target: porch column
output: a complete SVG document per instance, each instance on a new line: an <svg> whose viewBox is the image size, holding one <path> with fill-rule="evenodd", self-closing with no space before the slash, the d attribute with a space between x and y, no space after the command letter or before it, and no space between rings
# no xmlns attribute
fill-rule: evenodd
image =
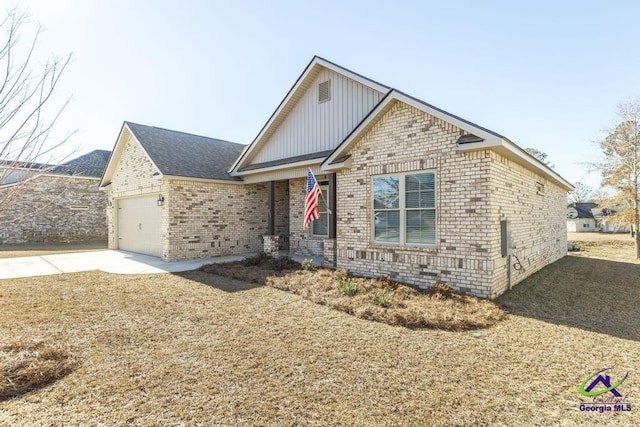
<svg viewBox="0 0 640 427"><path fill-rule="evenodd" d="M267 223L267 235L263 235L263 251L268 254L274 257L279 257L279 236L275 234L275 185L274 181L269 181L267 185L268 194L267 195L268 214Z"/></svg>
<svg viewBox="0 0 640 427"><path fill-rule="evenodd" d="M328 216L328 238L324 240L323 251L323 267L336 268L337 244L336 236L337 234L337 224L336 205L337 197L336 174L334 173L328 175L329 188L328 189L328 207L329 211Z"/></svg>
<svg viewBox="0 0 640 427"><path fill-rule="evenodd" d="M267 199L268 207L268 215L267 234L273 236L275 233L275 185L274 181L269 181L267 186L268 192Z"/></svg>
<svg viewBox="0 0 640 427"><path fill-rule="evenodd" d="M329 189L328 187L328 208L330 213L328 215L329 224L328 225L328 237L331 239L336 239L336 228L337 224L336 209L336 173L328 174Z"/></svg>

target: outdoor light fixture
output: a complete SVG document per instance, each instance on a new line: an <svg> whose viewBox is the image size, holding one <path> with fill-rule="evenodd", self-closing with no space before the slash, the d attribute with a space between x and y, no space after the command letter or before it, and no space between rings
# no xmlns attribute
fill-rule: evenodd
<svg viewBox="0 0 640 427"><path fill-rule="evenodd" d="M110 200L108 200L107 203L107 207L111 208L112 207L113 207L112 201Z"/></svg>
<svg viewBox="0 0 640 427"><path fill-rule="evenodd" d="M159 195L157 201L157 206L163 206L164 202L164 197L161 195Z"/></svg>

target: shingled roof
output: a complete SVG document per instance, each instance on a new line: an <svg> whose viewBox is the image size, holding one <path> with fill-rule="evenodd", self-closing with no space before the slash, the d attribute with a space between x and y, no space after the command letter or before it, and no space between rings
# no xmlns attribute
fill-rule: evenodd
<svg viewBox="0 0 640 427"><path fill-rule="evenodd" d="M51 173L58 174L62 174L76 176L80 176L100 178L105 170L111 152L106 150L95 150L93 151L53 168Z"/></svg>
<svg viewBox="0 0 640 427"><path fill-rule="evenodd" d="M234 181L241 181L241 178L233 177L227 172L246 146L237 143L160 128L138 124L130 122L124 122L142 146L150 158L163 175Z"/></svg>
<svg viewBox="0 0 640 427"><path fill-rule="evenodd" d="M597 203L589 202L578 202L576 203L572 203L567 206L572 207L576 209L577 213L577 218L586 219L594 218L592 210L598 207Z"/></svg>

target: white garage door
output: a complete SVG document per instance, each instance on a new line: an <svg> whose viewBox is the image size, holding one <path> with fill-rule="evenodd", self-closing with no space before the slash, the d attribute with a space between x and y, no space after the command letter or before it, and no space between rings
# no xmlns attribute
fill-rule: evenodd
<svg viewBox="0 0 640 427"><path fill-rule="evenodd" d="M120 199L117 204L118 210L118 248L122 250L157 256L161 256L161 207L157 206L157 195L148 196Z"/></svg>

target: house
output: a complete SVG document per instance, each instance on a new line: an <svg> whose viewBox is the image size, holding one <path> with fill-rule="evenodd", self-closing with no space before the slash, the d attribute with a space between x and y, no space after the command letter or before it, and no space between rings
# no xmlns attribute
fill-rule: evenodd
<svg viewBox="0 0 640 427"><path fill-rule="evenodd" d="M170 261L261 251L263 247L262 235L267 234L267 184L245 184L243 180L228 173L229 168L245 147L241 144L154 127L125 122L122 127L101 183L108 195L107 219L109 230L109 247L157 256ZM278 232L284 236L287 232L288 215L278 219ZM277 185L278 200L285 198L286 186Z"/></svg>
<svg viewBox="0 0 640 427"><path fill-rule="evenodd" d="M575 202L567 205L567 232L593 232L622 233L630 231L630 226L617 224L611 221L607 221L607 217L612 214L618 212L618 209L603 209L598 207L597 203L591 202Z"/></svg>
<svg viewBox="0 0 640 427"><path fill-rule="evenodd" d="M109 196L109 247L133 250L128 233L148 231L149 247L135 249L171 260L264 250L273 253L285 247L292 254L323 257L324 264L365 276L385 276L417 286L427 286L437 279L450 283L456 290L484 297L495 297L530 274L566 255L566 196L571 184L505 137L319 57L314 57L250 145L241 145L125 122L101 183ZM322 187L321 216L308 230L302 229L307 170L311 169ZM515 270L508 251L516 254L523 268ZM132 206L144 206L145 215L135 214ZM155 222L147 225L142 219L153 217Z"/></svg>
<svg viewBox="0 0 640 427"><path fill-rule="evenodd" d="M107 199L104 193L98 190L98 184L105 168L110 152L103 150L95 150L58 166L43 164L17 164L6 162L0 166L0 232L0 244L5 244L53 241L106 240L107 232L105 210Z"/></svg>
<svg viewBox="0 0 640 427"><path fill-rule="evenodd" d="M567 206L567 232L592 232L599 231L595 218L591 210L597 208L597 203L572 203Z"/></svg>

